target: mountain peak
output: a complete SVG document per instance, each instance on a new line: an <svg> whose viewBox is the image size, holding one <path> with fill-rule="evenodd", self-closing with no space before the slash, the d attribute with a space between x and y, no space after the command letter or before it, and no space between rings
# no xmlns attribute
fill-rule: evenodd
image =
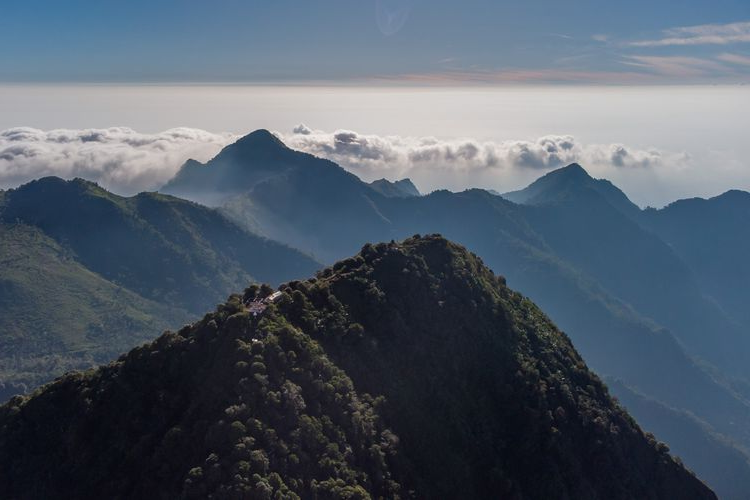
<svg viewBox="0 0 750 500"><path fill-rule="evenodd" d="M421 196L421 194L411 180L407 178L392 182L384 178L382 178L369 183L370 187L387 197L406 197Z"/></svg>
<svg viewBox="0 0 750 500"><path fill-rule="evenodd" d="M552 171L541 178L564 178L570 180L577 180L582 181L590 179L594 180L581 165L577 163L572 163L568 165Z"/></svg>
<svg viewBox="0 0 750 500"><path fill-rule="evenodd" d="M210 205L216 204L223 198L222 194L247 190L260 181L283 171L293 164L296 157L302 154L287 147L276 135L265 129L258 129L225 147L212 159L205 164L192 160L186 161L177 173L160 191L177 196L184 197Z"/></svg>
<svg viewBox="0 0 750 500"><path fill-rule="evenodd" d="M727 201L731 202L734 201L739 202L743 201L750 200L750 193L746 191L736 189L732 189L725 192L712 199L719 201Z"/></svg>
<svg viewBox="0 0 750 500"><path fill-rule="evenodd" d="M266 129L257 129L235 142L236 145L259 147L279 147L287 149L286 145L274 134Z"/></svg>
<svg viewBox="0 0 750 500"><path fill-rule="evenodd" d="M46 176L29 182L9 191L21 193L37 193L40 195L49 196L53 195L58 196L64 193L81 193L88 192L96 194L107 192L103 188L96 183L82 178L75 178L71 180L67 180L56 176Z"/></svg>
<svg viewBox="0 0 750 500"><path fill-rule="evenodd" d="M572 163L564 167L549 172L536 180L524 189L506 193L505 192L502 196L511 201L522 204L538 204L545 203L556 200L563 194L567 193L570 189L597 183L579 163Z"/></svg>
<svg viewBox="0 0 750 500"><path fill-rule="evenodd" d="M587 199L593 193L597 193L616 209L631 218L637 217L640 210L637 205L631 202L625 194L608 180L593 178L579 163L572 163L566 166L550 172L541 177L525 188L517 191L503 193L503 197L515 203L530 205L538 205Z"/></svg>
<svg viewBox="0 0 750 500"><path fill-rule="evenodd" d="M266 162L270 160L276 160L282 158L292 151L275 135L267 129L258 129L244 136L235 142L225 147L220 152L210 163L220 162L237 163L253 162L259 160Z"/></svg>

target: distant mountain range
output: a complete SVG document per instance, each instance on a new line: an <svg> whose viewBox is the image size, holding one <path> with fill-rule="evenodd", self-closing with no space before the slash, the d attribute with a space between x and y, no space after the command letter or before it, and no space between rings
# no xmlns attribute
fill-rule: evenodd
<svg viewBox="0 0 750 500"><path fill-rule="evenodd" d="M194 203L155 193L144 193L131 198L119 197L85 180L66 181L49 177L0 193L0 304L3 312L0 316L0 373L7 392L14 393L24 384L32 387L68 369L108 360L169 327L173 328L197 317L232 292L254 281L276 283L308 275L321 266L315 260L296 250L249 233L217 211Z"/></svg>
<svg viewBox="0 0 750 500"><path fill-rule="evenodd" d="M406 498L715 499L713 492L668 454L667 447L644 432L610 396L605 386L587 367L570 342L530 300L509 288L472 253L438 236L416 236L400 243L365 245L361 252L320 272L315 278L282 285L280 297L256 317L242 304L270 293L272 288L252 286L177 333L169 332L100 369L66 375L28 397L15 397L0 409L0 495L4 498Z"/></svg>
<svg viewBox="0 0 750 500"><path fill-rule="evenodd" d="M660 210L641 210L609 181L594 179L576 163L545 175L525 189L498 196L480 188L459 193L437 191L424 196L391 197L329 161L291 150L268 131L257 131L228 147L206 164L189 161L164 190L210 203L240 224L262 235L311 253L318 259L329 263L355 252L363 242L397 240L415 233L438 233L467 246L518 289L533 299L567 332L590 365L599 373L617 378L633 390L677 410L691 412L712 432L721 434L743 450L750 450L750 364L750 322L744 305L748 292L741 284L748 271L745 249L750 248L750 232L747 223L747 193L731 192L712 200L685 200ZM750 473L743 478L746 496L750 494ZM682 457L690 464L699 462L696 453Z"/></svg>

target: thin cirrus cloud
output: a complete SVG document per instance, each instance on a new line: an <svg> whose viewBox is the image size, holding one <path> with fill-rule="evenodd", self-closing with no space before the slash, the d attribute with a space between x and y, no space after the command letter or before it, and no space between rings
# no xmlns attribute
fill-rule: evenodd
<svg viewBox="0 0 750 500"><path fill-rule="evenodd" d="M365 134L347 130L322 131L299 125L289 134L276 133L289 147L330 159L365 179L411 177L425 189L514 186L528 178L573 162L578 162L595 171L654 168L687 161L687 156L653 149L645 150L618 144L584 144L571 135L550 135L531 140L480 141L475 139L446 139ZM40 177L53 175L65 178L83 177L119 194L133 194L140 191L157 189L172 177L188 157L206 162L223 147L237 139L239 135L227 133L214 133L192 128L178 128L152 134L139 133L129 128L116 127L104 129L61 129L45 131L31 128L14 128L0 132L0 187L13 187Z"/></svg>
<svg viewBox="0 0 750 500"><path fill-rule="evenodd" d="M684 56L659 56L633 55L624 57L623 64L641 68L660 75L672 77L698 77L727 72L727 68L722 64L716 61L709 59Z"/></svg>
<svg viewBox="0 0 750 500"><path fill-rule="evenodd" d="M527 68L509 68L498 70L458 70L390 75L382 75L374 77L374 81L387 83L391 82L424 85L438 85L494 84L557 83L578 83L585 82L591 84L652 83L656 81L653 76L642 72L630 71L609 71L545 68L541 69Z"/></svg>
<svg viewBox="0 0 750 500"><path fill-rule="evenodd" d="M739 54L724 53L717 56L717 59L727 63L744 66L750 66L750 56L739 55Z"/></svg>
<svg viewBox="0 0 750 500"><path fill-rule="evenodd" d="M723 45L750 42L750 22L735 22L726 24L708 24L667 29L662 32L663 36L661 38L628 42L627 45L637 47L693 46L698 45Z"/></svg>

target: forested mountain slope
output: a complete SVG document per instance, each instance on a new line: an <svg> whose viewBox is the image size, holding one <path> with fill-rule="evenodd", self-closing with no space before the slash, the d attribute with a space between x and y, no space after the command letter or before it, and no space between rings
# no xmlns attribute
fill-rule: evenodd
<svg viewBox="0 0 750 500"><path fill-rule="evenodd" d="M16 397L0 409L0 493L7 498L60 496L191 498L246 496L253 498L363 498L376 497L580 499L654 498L711 499L716 496L640 428L609 396L606 388L588 369L569 341L529 300L505 286L503 278L493 275L476 256L438 236L429 236L396 243L365 246L359 255L340 262L311 279L282 285L282 297L256 318L247 311L242 301L269 294L270 288L251 287L196 323L135 350L109 366L85 373L68 375L27 398Z"/></svg>

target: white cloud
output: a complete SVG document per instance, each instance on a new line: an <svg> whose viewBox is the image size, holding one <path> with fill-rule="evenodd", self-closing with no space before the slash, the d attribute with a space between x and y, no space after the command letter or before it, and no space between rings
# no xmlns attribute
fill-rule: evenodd
<svg viewBox="0 0 750 500"><path fill-rule="evenodd" d="M594 175L616 175L617 171L653 171L664 165L677 165L687 162L686 155L614 144L586 144L569 135L550 135L531 140L512 140L482 141L470 138L452 139L364 134L348 130L327 132L300 125L290 134L277 134L291 147L333 160L368 181L383 177L394 179L411 177L424 192L440 188L459 190L477 186L501 190L515 188L535 178L545 171L575 162L580 163ZM157 189L173 176L187 157L205 161L239 136L229 134L217 134L198 129L178 128L154 134L143 134L127 128L67 130L63 129L46 131L29 128L14 128L0 132L0 186L13 187L41 176L56 175L64 178L83 177L121 194Z"/></svg>
<svg viewBox="0 0 750 500"><path fill-rule="evenodd" d="M293 133L298 134L304 135L308 135L312 133L313 132L310 128L303 124L300 124L293 128Z"/></svg>
<svg viewBox="0 0 750 500"><path fill-rule="evenodd" d="M345 130L327 132L305 128L305 133L279 134L290 147L333 160L366 180L384 177L395 179L410 176L423 191L440 188L460 189L468 187L501 187L516 184L535 177L545 171L576 162L597 173L626 169L650 169L664 165L685 164L688 160L687 154L665 152L654 149L638 149L619 144L584 144L571 135L552 135L529 140L480 141L473 139L440 139L433 137L382 136Z"/></svg>
<svg viewBox="0 0 750 500"><path fill-rule="evenodd" d="M750 22L736 22L727 24L709 24L668 29L663 31L663 37L658 39L635 41L627 44L631 46L644 47L677 46L706 45L721 45L750 42Z"/></svg>
<svg viewBox="0 0 750 500"><path fill-rule="evenodd" d="M129 194L159 187L174 175L181 164L188 158L207 160L237 137L229 134L216 134L192 128L176 128L155 134L145 134L123 127L78 130L60 129L46 131L22 127L0 131L0 186L9 187L40 177L54 175L66 178L81 177L94 181L118 193Z"/></svg>

